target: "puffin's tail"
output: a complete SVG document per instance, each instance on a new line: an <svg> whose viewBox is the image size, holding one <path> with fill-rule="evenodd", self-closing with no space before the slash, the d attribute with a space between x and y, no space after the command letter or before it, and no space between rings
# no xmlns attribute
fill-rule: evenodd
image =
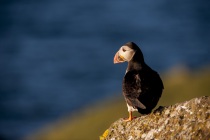
<svg viewBox="0 0 210 140"><path fill-rule="evenodd" d="M139 113L142 114L150 114L152 111L152 109L148 108L145 109L137 108Z"/></svg>

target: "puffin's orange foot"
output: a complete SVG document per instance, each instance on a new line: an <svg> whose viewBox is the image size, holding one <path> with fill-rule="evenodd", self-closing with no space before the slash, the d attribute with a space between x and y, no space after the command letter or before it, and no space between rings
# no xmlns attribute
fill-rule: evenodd
<svg viewBox="0 0 210 140"><path fill-rule="evenodd" d="M128 118L123 120L126 122L132 121L132 118Z"/></svg>
<svg viewBox="0 0 210 140"><path fill-rule="evenodd" d="M131 120L138 118L136 117L130 117L126 119L125 117L124 121L126 122L133 121Z"/></svg>
<svg viewBox="0 0 210 140"><path fill-rule="evenodd" d="M126 119L123 120L126 122L131 121L137 117L133 117L132 113L133 112L129 111L129 117Z"/></svg>

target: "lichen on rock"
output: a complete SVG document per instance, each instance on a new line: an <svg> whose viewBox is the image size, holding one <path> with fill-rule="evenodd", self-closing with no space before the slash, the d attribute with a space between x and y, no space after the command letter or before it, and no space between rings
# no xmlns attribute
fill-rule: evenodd
<svg viewBox="0 0 210 140"><path fill-rule="evenodd" d="M192 99L192 100L181 103L177 103L177 104L166 107L160 107L152 113L147 115L144 115L135 119L130 122L125 122L122 118L113 123L107 131L106 137L102 137L106 140L130 140L143 139L147 140L154 139L192 139L201 140L210 139L210 96L202 96L204 97L196 98Z"/></svg>

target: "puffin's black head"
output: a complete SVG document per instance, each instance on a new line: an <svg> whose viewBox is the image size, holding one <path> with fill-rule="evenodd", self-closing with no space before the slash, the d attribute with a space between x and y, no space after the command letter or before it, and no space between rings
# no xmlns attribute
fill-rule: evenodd
<svg viewBox="0 0 210 140"><path fill-rule="evenodd" d="M121 47L117 53L115 55L114 59L114 63L119 63L127 61L128 62L133 61L144 62L143 54L142 53L140 49L136 44L132 42L129 42L127 43Z"/></svg>

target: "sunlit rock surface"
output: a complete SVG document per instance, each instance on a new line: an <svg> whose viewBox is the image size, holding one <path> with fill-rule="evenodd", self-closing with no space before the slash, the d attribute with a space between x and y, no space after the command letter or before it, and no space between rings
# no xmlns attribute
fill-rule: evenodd
<svg viewBox="0 0 210 140"><path fill-rule="evenodd" d="M99 139L112 140L132 140L143 139L147 140L154 139L184 139L188 140L192 139L201 140L205 140L210 139L210 97L206 96L202 96L204 97L196 98L192 99L192 100L181 103L177 103L177 104L166 107L161 107L152 113L151 114L139 117L130 122L126 122L121 119L118 120L111 125Z"/></svg>

